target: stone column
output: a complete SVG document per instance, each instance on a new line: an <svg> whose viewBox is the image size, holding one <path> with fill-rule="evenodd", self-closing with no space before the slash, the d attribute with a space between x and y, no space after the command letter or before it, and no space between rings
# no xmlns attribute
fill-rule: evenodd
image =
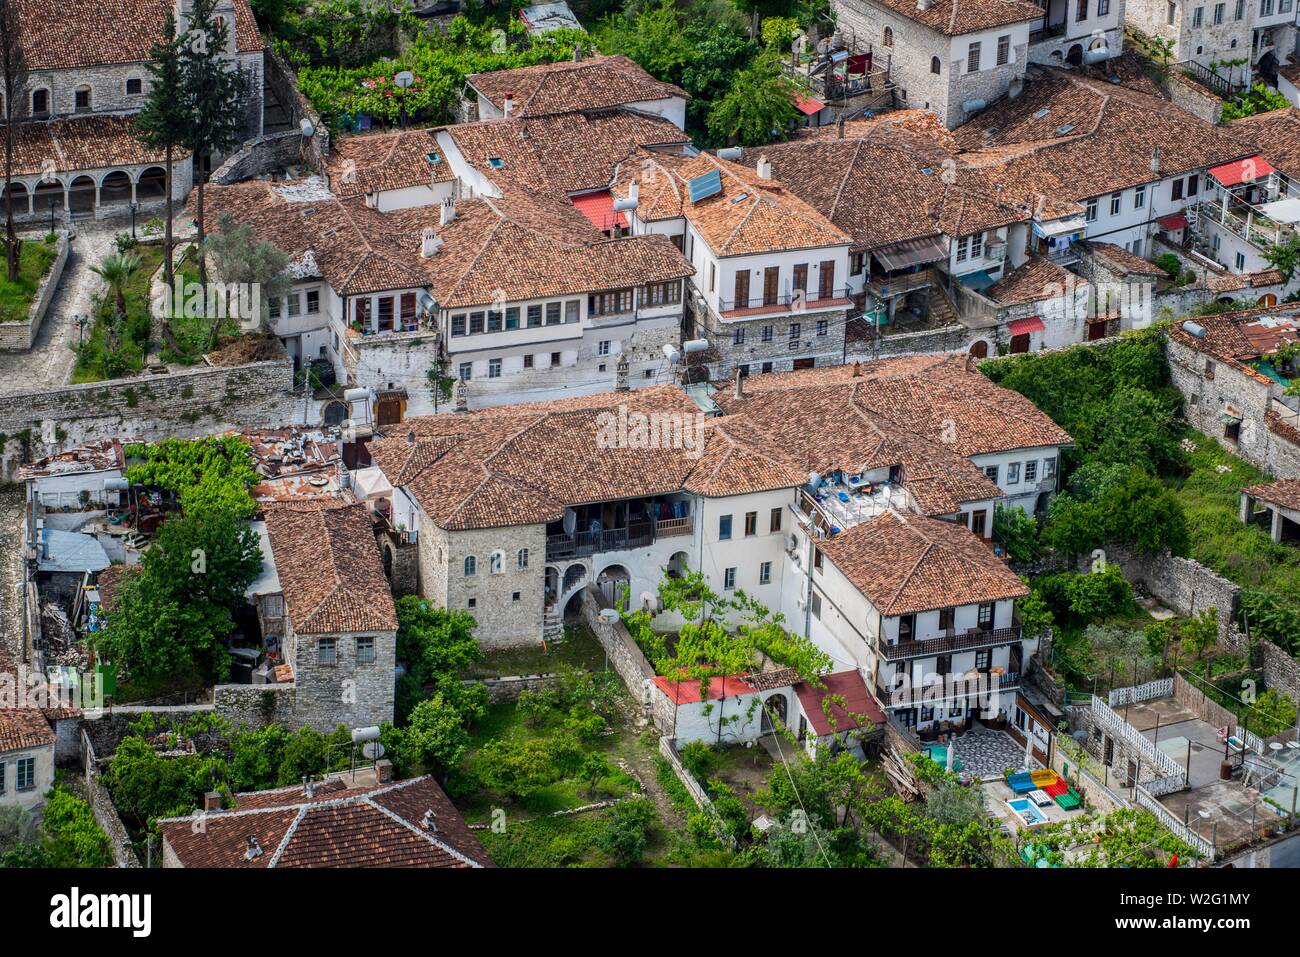
<svg viewBox="0 0 1300 957"><path fill-rule="evenodd" d="M1283 518L1281 508L1276 505L1270 505L1271 519L1270 537L1273 542L1277 543L1281 542L1283 525Z"/></svg>
<svg viewBox="0 0 1300 957"><path fill-rule="evenodd" d="M1242 492L1240 496L1240 521L1244 524L1249 523L1251 512L1251 498L1248 493Z"/></svg>

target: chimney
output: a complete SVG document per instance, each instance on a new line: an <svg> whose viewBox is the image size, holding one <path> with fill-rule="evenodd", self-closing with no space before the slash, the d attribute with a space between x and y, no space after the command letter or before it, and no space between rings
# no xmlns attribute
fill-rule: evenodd
<svg viewBox="0 0 1300 957"><path fill-rule="evenodd" d="M436 833L438 830L435 814L431 808L425 812L421 821L421 825L425 830Z"/></svg>
<svg viewBox="0 0 1300 957"><path fill-rule="evenodd" d="M261 848L256 835L249 835L246 840L246 850L243 856L245 860L250 862L263 855L263 849Z"/></svg>
<svg viewBox="0 0 1300 957"><path fill-rule="evenodd" d="M392 781L393 770L392 761L386 759L380 759L375 762L375 770L378 783L388 783Z"/></svg>
<svg viewBox="0 0 1300 957"><path fill-rule="evenodd" d="M511 116L513 108L513 92L505 92L503 99L503 113L506 119Z"/></svg>
<svg viewBox="0 0 1300 957"><path fill-rule="evenodd" d="M572 58L573 62L580 62L583 58L583 51L581 43L575 45Z"/></svg>
<svg viewBox="0 0 1300 957"><path fill-rule="evenodd" d="M455 383L453 389L454 410L459 413L468 412L468 388L465 379L458 378Z"/></svg>
<svg viewBox="0 0 1300 957"><path fill-rule="evenodd" d="M629 184L628 199L634 203L639 203L639 180L634 180Z"/></svg>
<svg viewBox="0 0 1300 957"><path fill-rule="evenodd" d="M456 207L454 198L447 198L441 203L440 212L440 226L446 226L456 219Z"/></svg>
<svg viewBox="0 0 1300 957"><path fill-rule="evenodd" d="M202 808L204 812L208 812L221 810L222 806L222 797L220 792L214 790L206 792L203 796Z"/></svg>
<svg viewBox="0 0 1300 957"><path fill-rule="evenodd" d="M736 367L733 371L733 390L734 398L742 400L745 396L744 385L743 383L744 377L740 368Z"/></svg>
<svg viewBox="0 0 1300 957"><path fill-rule="evenodd" d="M315 783L309 776L303 776L303 792L305 797L309 800L314 799Z"/></svg>
<svg viewBox="0 0 1300 957"><path fill-rule="evenodd" d="M860 361L855 361L852 372L852 377L861 377L862 373L862 366Z"/></svg>
<svg viewBox="0 0 1300 957"><path fill-rule="evenodd" d="M625 354L620 353L616 362L615 387L615 392L624 392L629 391L629 365Z"/></svg>
<svg viewBox="0 0 1300 957"><path fill-rule="evenodd" d="M764 155L759 157L756 166L757 175L760 179L769 180L772 178L772 169L770 160Z"/></svg>
<svg viewBox="0 0 1300 957"><path fill-rule="evenodd" d="M1153 149L1151 158L1150 167L1151 171L1158 174L1161 169L1161 157L1159 144L1157 144Z"/></svg>
<svg viewBox="0 0 1300 957"><path fill-rule="evenodd" d="M408 444L414 445L416 439L415 434L413 430L409 430L407 434L407 440Z"/></svg>
<svg viewBox="0 0 1300 957"><path fill-rule="evenodd" d="M423 258L429 258L435 255L442 241L437 235L436 230L431 227L423 229L421 236L421 249L420 253Z"/></svg>

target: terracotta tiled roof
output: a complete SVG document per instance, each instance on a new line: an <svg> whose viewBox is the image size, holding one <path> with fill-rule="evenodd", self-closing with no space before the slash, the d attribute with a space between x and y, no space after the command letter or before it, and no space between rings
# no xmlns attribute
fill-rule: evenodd
<svg viewBox="0 0 1300 957"><path fill-rule="evenodd" d="M642 149L619 165L612 191L620 198L628 197L632 183L638 183L638 217L646 221L686 216L718 256L740 255L758 252L805 249L852 244L852 238L776 179L761 179L754 168L706 154L689 157ZM722 191L692 204L689 199L688 184L693 178L715 171L720 174Z"/></svg>
<svg viewBox="0 0 1300 957"><path fill-rule="evenodd" d="M267 509L266 522L275 564L290 619L297 634L313 634L397 629L396 612L382 566L371 520L364 505L358 504L337 508L302 509L287 505Z"/></svg>
<svg viewBox="0 0 1300 957"><path fill-rule="evenodd" d="M132 576L139 573L142 569L141 565L114 564L100 571L97 576L96 587L99 593L101 608L106 611L111 611L123 585Z"/></svg>
<svg viewBox="0 0 1300 957"><path fill-rule="evenodd" d="M985 291L985 296L1004 306L1019 305L1059 298L1068 290L1084 289L1088 284L1084 279L1045 258L1033 257L1021 266L1004 275L998 282Z"/></svg>
<svg viewBox="0 0 1300 957"><path fill-rule="evenodd" d="M883 711L868 691L860 673L853 670L822 676L823 687L817 689L802 681L794 686L795 693L799 696L802 707L817 736L854 730L867 724L878 727L887 721ZM827 716L824 704L828 698L831 715Z"/></svg>
<svg viewBox="0 0 1300 957"><path fill-rule="evenodd" d="M1271 483L1247 487L1242 490L1253 497L1269 503L1280 505L1286 508L1300 510L1300 479L1285 479Z"/></svg>
<svg viewBox="0 0 1300 957"><path fill-rule="evenodd" d="M148 61L151 45L162 40L167 16L175 11L174 0L97 0L93 3L80 0L70 3L53 0L19 0L19 12L27 67L32 70L84 67ZM235 45L240 53L261 51L263 43L247 0L235 0Z"/></svg>
<svg viewBox="0 0 1300 957"><path fill-rule="evenodd" d="M589 57L579 61L537 65L466 76L467 85L501 109L507 92L513 95L512 115L532 117L583 110L600 109L675 97L690 99L686 92L673 85L656 80L632 60L622 55Z"/></svg>
<svg viewBox="0 0 1300 957"><path fill-rule="evenodd" d="M1033 207L1039 194L1048 202L1075 202L1254 155L1258 151L1249 142L1176 107L1164 98L1059 69L1036 68L1019 97L996 104L953 132L969 165L985 167L1007 196ZM1151 169L1158 150L1158 172Z"/></svg>
<svg viewBox="0 0 1300 957"><path fill-rule="evenodd" d="M1159 267L1128 250L1115 244L1096 241L1088 241L1085 248L1100 257L1111 270L1122 275L1149 275L1162 276L1166 273Z"/></svg>
<svg viewBox="0 0 1300 957"><path fill-rule="evenodd" d="M331 190L341 198L352 198L366 194L455 180L450 164L443 158L433 135L427 130L402 130L341 137L333 141L326 169ZM431 154L440 158L436 163L428 159Z"/></svg>
<svg viewBox="0 0 1300 957"><path fill-rule="evenodd" d="M1181 344L1224 361L1240 362L1261 356L1260 344L1252 340L1244 327L1252 321L1262 317L1300 317L1300 306L1283 305L1268 307L1260 307L1215 315L1190 317L1190 321L1202 327L1206 331L1203 337L1194 336L1185 329L1182 320L1173 324L1168 328L1168 335Z"/></svg>
<svg viewBox="0 0 1300 957"><path fill-rule="evenodd" d="M4 752L48 746L55 743L55 735L46 718L39 709L18 708L0 708L0 752Z"/></svg>
<svg viewBox="0 0 1300 957"><path fill-rule="evenodd" d="M559 196L609 187L617 165L640 146L682 146L690 142L689 137L669 121L620 109L586 113L575 112L533 118L503 119L455 125L444 128L467 161L493 182L505 179L526 188L550 192Z"/></svg>
<svg viewBox="0 0 1300 957"><path fill-rule="evenodd" d="M961 35L1026 21L1042 18L1043 10L1034 4L1017 0L935 0L931 6L923 10L915 0L868 0L867 6L875 2L897 14L917 22L948 36Z"/></svg>
<svg viewBox="0 0 1300 957"><path fill-rule="evenodd" d="M339 199L318 181L306 180L288 184L251 181L208 189L208 210L214 223L226 212L302 262L313 260L318 271L341 296L396 289L429 288L440 305L447 308L492 303L500 294L509 301L628 287L688 277L694 270L666 236L606 238L569 202L507 188L505 198L481 198L459 201L453 222L440 226L438 205L382 213L358 199ZM442 241L434 256L420 256L423 230L433 228Z"/></svg>
<svg viewBox="0 0 1300 957"><path fill-rule="evenodd" d="M265 868L273 867L330 868L394 867L409 868L457 868L493 866L489 857L432 776L362 788L337 788L321 784L309 799L300 786L235 796L235 809L206 812L201 829L194 826L196 817L164 819L158 823L165 840L184 867ZM261 853L248 859L249 838L254 838Z"/></svg>
<svg viewBox="0 0 1300 957"><path fill-rule="evenodd" d="M92 115L44 122L24 122L15 126L14 172L15 176L41 173L46 160L54 160L57 172L64 172L165 162L165 151L147 146L140 140L133 118L128 116L104 116ZM178 150L173 159L179 161L188 157L188 152Z"/></svg>
<svg viewBox="0 0 1300 957"><path fill-rule="evenodd" d="M1293 107L1272 111L1233 121L1229 128L1232 133L1252 144L1274 168L1293 179L1300 178L1300 111ZM1292 71L1300 83L1300 61L1278 72L1287 76L1286 70Z"/></svg>
<svg viewBox="0 0 1300 957"><path fill-rule="evenodd" d="M835 127L825 127L816 134L745 151L744 162L753 164L761 154L772 160L774 176L852 237L856 248L871 249L922 237L966 235L1026 220L1029 216L1022 205L999 201L996 179L984 170L967 167L958 156L951 135L930 111L903 111L886 114L874 121L847 123L841 139Z"/></svg>
<svg viewBox="0 0 1300 957"><path fill-rule="evenodd" d="M956 523L890 511L817 543L817 547L871 602L883 616L896 616L965 604L1015 598L1029 593L1025 585L985 544L966 528Z"/></svg>

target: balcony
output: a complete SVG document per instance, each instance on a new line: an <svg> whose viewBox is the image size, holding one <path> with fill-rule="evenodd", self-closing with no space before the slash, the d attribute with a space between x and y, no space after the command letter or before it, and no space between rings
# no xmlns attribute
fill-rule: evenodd
<svg viewBox="0 0 1300 957"><path fill-rule="evenodd" d="M655 538L661 538L693 534L693 521L691 517L683 517L655 521Z"/></svg>
<svg viewBox="0 0 1300 957"><path fill-rule="evenodd" d="M635 522L624 528L547 535L546 556L548 561L562 559L586 557L597 553L649 546L655 541L657 523L649 520ZM668 519L664 525L683 520Z"/></svg>
<svg viewBox="0 0 1300 957"><path fill-rule="evenodd" d="M1009 627L990 630L970 629L964 634L878 645L878 651L882 658L890 662L908 659L930 657L942 654L980 649L1018 642L1023 637L1019 624Z"/></svg>
<svg viewBox="0 0 1300 957"><path fill-rule="evenodd" d="M1297 232L1290 226L1278 223L1259 212L1257 208L1246 203L1232 202L1225 208L1221 200L1201 203L1195 207L1196 215L1213 221L1260 249L1267 249L1273 246L1287 244Z"/></svg>
<svg viewBox="0 0 1300 957"><path fill-rule="evenodd" d="M894 276L881 276L868 282L866 290L878 299L890 299L920 289L939 284L933 267L918 272L901 274Z"/></svg>
<svg viewBox="0 0 1300 957"><path fill-rule="evenodd" d="M848 288L836 288L823 292L813 293L800 290L772 295L752 295L746 300L719 300L719 317L725 320L751 318L758 316L811 312L850 307L852 302Z"/></svg>

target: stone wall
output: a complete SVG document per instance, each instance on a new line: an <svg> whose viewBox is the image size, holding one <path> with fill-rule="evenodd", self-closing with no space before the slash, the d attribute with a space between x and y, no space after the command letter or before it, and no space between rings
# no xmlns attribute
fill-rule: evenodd
<svg viewBox="0 0 1300 957"><path fill-rule="evenodd" d="M268 48L264 52L264 65L265 81L279 102L288 112L295 129L304 117L312 123L314 132L310 140L301 144L301 163L308 168L320 171L330 150L330 136L327 128L310 102L301 92L297 85L294 73L277 53Z"/></svg>
<svg viewBox="0 0 1300 957"><path fill-rule="evenodd" d="M267 685L219 685L213 688L215 711L237 728L244 726L255 729L273 723L284 725L292 730L297 726L294 722L297 693L296 683L283 683ZM327 729L333 731L334 724Z"/></svg>
<svg viewBox="0 0 1300 957"><path fill-rule="evenodd" d="M196 437L226 430L281 426L294 422L292 363L286 358L232 367L201 366L172 373L81 384L35 392L9 395L0 411L0 479L10 480L24 456L41 457L79 444L120 437L151 441L171 436Z"/></svg>
<svg viewBox="0 0 1300 957"><path fill-rule="evenodd" d="M671 704L665 696L653 693L651 683L656 673L621 621L609 626L600 620L599 615L602 608L598 591L590 586L582 590L580 598L581 613L607 654L610 664L618 674L634 699L644 704L652 702L655 725L666 734L672 728L673 716Z"/></svg>
<svg viewBox="0 0 1300 957"><path fill-rule="evenodd" d="M95 820L108 836L115 866L140 869L141 865L126 829L107 791L99 781L100 771L94 748L84 730L81 737L82 763L90 806Z"/></svg>
<svg viewBox="0 0 1300 957"><path fill-rule="evenodd" d="M497 678L483 679L481 683L486 687L490 703L494 704L517 700L521 693L541 691L554 683L559 676L554 674L508 676ZM469 685L479 682L464 682Z"/></svg>
<svg viewBox="0 0 1300 957"><path fill-rule="evenodd" d="M396 631L367 631L286 636L286 649L291 647L296 690L291 703L291 727L308 724L325 734L342 724L350 728L369 727L393 720L395 700ZM362 637L374 639L375 660L369 662L358 661L357 642ZM333 638L335 645L334 664L321 663L319 659L320 641Z"/></svg>
<svg viewBox="0 0 1300 957"><path fill-rule="evenodd" d="M1204 86L1185 76L1179 70L1174 70L1170 72L1166 90L1174 105L1212 124L1220 124L1222 117L1223 101Z"/></svg>
<svg viewBox="0 0 1300 957"><path fill-rule="evenodd" d="M888 334L875 341L855 340L847 345L846 362L865 361L893 356L958 351L966 351L971 343L981 336L961 324L939 328L910 332ZM994 330L988 330L984 338L991 338Z"/></svg>
<svg viewBox="0 0 1300 957"><path fill-rule="evenodd" d="M1181 674L1175 673L1174 682L1173 697L1180 705L1196 714L1201 719L1217 728L1237 726L1238 718L1221 705L1206 695L1203 691L1184 679Z"/></svg>
<svg viewBox="0 0 1300 957"><path fill-rule="evenodd" d="M244 144L240 149L225 160L210 176L210 182L223 185L268 175L284 167L303 164L305 139L297 128L291 130L260 136Z"/></svg>
<svg viewBox="0 0 1300 957"><path fill-rule="evenodd" d="M69 245L67 233L59 235L56 257L37 291L26 321L0 323L0 351L26 351L30 348L37 335L51 300L61 278L68 257Z"/></svg>
<svg viewBox="0 0 1300 957"><path fill-rule="evenodd" d="M391 589L395 598L407 595L415 595L419 593L419 550L417 542L402 542L398 535L388 532L381 532L378 537L381 552L388 575Z"/></svg>

